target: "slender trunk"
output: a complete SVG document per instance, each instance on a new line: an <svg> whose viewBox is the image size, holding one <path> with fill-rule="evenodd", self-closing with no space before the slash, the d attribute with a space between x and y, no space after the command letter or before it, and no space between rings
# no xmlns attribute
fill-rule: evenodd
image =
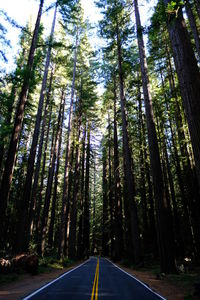
<svg viewBox="0 0 200 300"><path fill-rule="evenodd" d="M120 86L120 98L122 121L123 147L124 165L124 188L126 191L126 196L124 200L126 202L125 205L128 208L125 210L130 217L128 215L127 223L127 227L131 232L131 240L132 246L129 246L132 253L129 253L131 259L132 257L135 263L140 262L141 258L140 245L139 228L137 212L137 208L135 200L135 182L133 173L132 168L132 162L131 153L129 145L129 141L127 125L126 110L126 102L124 92L123 72L122 69L121 43L119 31L119 27L118 24L116 30L117 36L117 40L118 62L118 66ZM131 250L133 246L133 251Z"/></svg>
<svg viewBox="0 0 200 300"><path fill-rule="evenodd" d="M102 156L103 164L103 180L102 184L103 196L103 211L102 238L102 252L103 256L108 256L109 254L109 244L108 246L109 241L108 228L107 230L108 220L108 189L107 170L107 160L106 149L104 145L103 150L103 158Z"/></svg>
<svg viewBox="0 0 200 300"><path fill-rule="evenodd" d="M34 58L34 55L37 43L39 32L40 23L42 11L44 0L41 0L38 13L34 31L31 45L27 64L26 69L26 76L25 76L20 95L17 109L15 119L14 125L10 142L7 154L7 158L6 160L5 167L2 179L0 193L0 235L0 239L2 239L1 245L4 245L3 238L4 240L4 222L6 214L7 205L8 203L10 190L13 174L16 157L17 148L21 131L24 115L25 104L27 100L27 95L29 87Z"/></svg>
<svg viewBox="0 0 200 300"><path fill-rule="evenodd" d="M72 193L74 174L73 172L74 168L74 163L75 145L75 140L73 136L72 140L73 140L72 144L70 148L69 162L68 187L68 191L66 207L66 214L65 229L66 235L65 233L64 246L63 255L66 256L67 256L68 250L69 229L70 219L70 214L72 198Z"/></svg>
<svg viewBox="0 0 200 300"><path fill-rule="evenodd" d="M196 9L199 19L200 19L200 0L194 0Z"/></svg>
<svg viewBox="0 0 200 300"><path fill-rule="evenodd" d="M76 70L77 58L78 37L78 31L77 33L76 40L76 44L74 52L74 57L73 76L71 94L70 108L68 125L67 140L66 152L65 161L64 182L63 193L62 205L61 214L60 235L59 240L59 244L58 257L63 257L64 255L64 250L66 235L66 230L65 232L66 225L66 221L67 203L68 185L68 181L69 161L69 155L71 143L71 135L72 119L73 105L74 101L75 85Z"/></svg>
<svg viewBox="0 0 200 300"><path fill-rule="evenodd" d="M90 126L88 123L87 130L87 140L86 159L86 164L85 183L85 190L84 209L84 220L83 237L84 253L84 257L89 257L90 249L90 242L89 238L90 230L90 223L89 208L90 204L89 199L89 184L90 166Z"/></svg>
<svg viewBox="0 0 200 300"><path fill-rule="evenodd" d="M181 93L184 107L189 128L193 151L198 181L198 187L200 187L200 134L199 136L200 128L200 104L199 100L200 96L200 74L190 40L183 17L182 11L180 8L177 15L168 15L168 29L173 51L174 59L180 86ZM166 7L170 1L168 0L164 0Z"/></svg>
<svg viewBox="0 0 200 300"><path fill-rule="evenodd" d="M57 156L58 148L59 137L60 131L61 122L62 108L64 100L65 95L63 91L62 93L60 105L58 119L58 121L55 135L55 139L54 143L52 138L52 154L48 176L47 186L45 196L43 213L41 227L41 253L44 254L45 244L46 235L47 231L47 223L48 219L49 211L51 196L52 187L55 168L55 164Z"/></svg>
<svg viewBox="0 0 200 300"><path fill-rule="evenodd" d="M48 145L50 128L52 112L52 106L51 104L50 110L48 124L46 135L45 143L44 147L43 156L43 160L41 176L40 183L41 181L39 191L38 200L36 203L35 216L33 224L33 228L35 228L35 232L38 234L39 231L40 233L41 217L40 219L41 214L42 200L42 195L44 184L45 173L46 161L46 154Z"/></svg>
<svg viewBox="0 0 200 300"><path fill-rule="evenodd" d="M159 246L161 267L161 271L167 273L176 272L173 235L172 234L173 230L171 222L171 218L170 209L167 204L163 181L162 173L159 150L156 131L154 120L152 105L152 101L150 91L149 81L147 69L147 64L145 52L145 48L143 38L142 29L138 5L138 1L134 0L135 16L136 20L138 44L143 87L144 99L145 105L149 147L150 155L151 169L153 181L155 202L156 206L157 228L158 240Z"/></svg>
<svg viewBox="0 0 200 300"><path fill-rule="evenodd" d="M93 174L94 178L93 187L94 185L93 194L93 210L92 215L93 217L92 234L92 254L96 255L96 250L95 250L97 245L96 244L96 158L94 153L94 172Z"/></svg>
<svg viewBox="0 0 200 300"><path fill-rule="evenodd" d="M168 60L169 70L168 68L169 82L171 92L175 99L175 121L178 134L178 140L180 148L181 155L184 159L182 161L182 169L181 171L180 160L176 149L174 133L172 133L172 138L175 153L177 174L179 183L180 190L182 195L183 205L185 217L188 221L189 227L185 226L188 234L187 235L193 242L191 243L185 243L185 248L187 248L189 244L193 245L195 255L198 257L200 241L199 236L199 232L198 228L199 218L197 217L199 209L198 198L199 200L198 191L198 186L196 183L196 174L193 169L195 169L191 165L190 156L188 152L186 138L184 130L184 125L182 116L175 87L175 80L173 74L169 53L167 50L168 56ZM172 124L171 127L171 133L172 131Z"/></svg>
<svg viewBox="0 0 200 300"><path fill-rule="evenodd" d="M113 215L113 191L112 172L112 166L111 159L112 161L111 154L111 125L110 116L108 113L108 195L109 201L110 219L110 227L109 231L110 235L110 257L113 258L114 242L114 235L113 220L114 216Z"/></svg>
<svg viewBox="0 0 200 300"><path fill-rule="evenodd" d="M185 252L184 246L180 223L179 218L177 203L175 192L174 184L168 155L167 146L167 142L164 131L166 131L164 127L164 119L162 116L161 121L161 127L163 139L163 146L164 158L166 163L166 167L168 178L171 196L173 212L174 228L176 247L176 252L179 257L184 257L184 250ZM160 67L160 73L162 86L162 90L165 100L166 107L166 111L169 112L169 107L167 98L165 93L164 86L164 80L162 72L162 70ZM168 116L169 121L170 120L170 116ZM167 132L166 135L167 137Z"/></svg>
<svg viewBox="0 0 200 300"><path fill-rule="evenodd" d="M35 215L36 202L37 196L37 192L38 184L40 169L42 154L44 140L45 130L46 125L47 117L49 106L50 97L52 86L53 75L53 71L52 70L51 74L48 92L47 95L45 106L43 120L41 131L40 139L39 144L36 167L34 177L34 179L32 191L31 200L29 208L29 217L28 232L30 232L30 236L32 235L33 224L33 220ZM29 235L29 234L27 235L28 237Z"/></svg>
<svg viewBox="0 0 200 300"><path fill-rule="evenodd" d="M13 106L15 101L17 89L17 85L16 78L14 78L14 83L13 83L9 99L9 104L6 118L5 123L7 126L11 126L12 119L12 115L14 108ZM3 172L3 160L5 152L5 138L7 137L8 133L6 133L6 135L2 132L0 136L0 182L1 180L1 175Z"/></svg>
<svg viewBox="0 0 200 300"><path fill-rule="evenodd" d="M79 187L80 173L80 148L81 134L80 129L81 131L81 116L78 122L78 142L76 146L76 150L75 159L76 160L75 165L74 184L73 185L74 191L73 189L72 202L70 216L69 236L69 249L68 256L73 259L77 259L77 243L76 245L77 239L76 240L77 232L77 210L78 204L77 206L78 196Z"/></svg>
<svg viewBox="0 0 200 300"><path fill-rule="evenodd" d="M19 236L17 248L20 251L27 250L28 246L28 242L29 238L28 239L29 232L27 232L28 224L28 211L31 193L32 180L34 169L34 164L38 141L40 129L41 117L42 119L43 104L46 90L47 80L50 62L51 56L51 50L52 48L51 43L52 43L55 26L56 19L57 5L55 9L54 16L49 41L48 52L47 50L46 60L43 78L39 101L37 114L32 143L29 156L27 170L27 174L24 187L24 192L22 202L23 200L24 210L23 214L21 218L21 223Z"/></svg>
<svg viewBox="0 0 200 300"><path fill-rule="evenodd" d="M83 245L83 212L84 194L84 190L85 172L85 146L86 132L86 128L84 128L83 138L82 145L82 150L81 169L81 188L80 197L80 212L79 223L78 240L77 244L78 246L78 250L77 254L78 258L83 258L83 254L84 250Z"/></svg>
<svg viewBox="0 0 200 300"><path fill-rule="evenodd" d="M124 249L123 248L123 242L122 211L122 201L121 184L120 180L119 163L119 157L118 142L117 121L116 96L117 98L116 91L116 82L114 82L114 228L115 234L114 253L113 257L116 262L122 258Z"/></svg>
<svg viewBox="0 0 200 300"><path fill-rule="evenodd" d="M142 208L143 233L142 231L143 237L143 245L144 251L150 250L149 249L149 245L151 244L149 238L150 235L148 215L147 202L146 192L145 177L145 171L144 152L144 145L143 141L144 137L141 135L143 135L142 124L143 120L142 119L142 104L140 88L140 80L139 82L138 91L139 111L139 135L140 155L140 191Z"/></svg>
<svg viewBox="0 0 200 300"><path fill-rule="evenodd" d="M57 160L56 167L55 176L54 187L52 204L51 213L50 223L49 227L48 238L48 244L51 249L53 245L54 226L55 220L56 207L57 199L58 177L60 165L61 151L62 139L62 135L64 116L65 101L65 97L64 95L64 100L63 102L61 122L59 132L58 140L59 140L57 156Z"/></svg>
<svg viewBox="0 0 200 300"><path fill-rule="evenodd" d="M197 51L199 59L200 59L200 40L198 31L195 19L191 6L190 2L187 0L185 5L186 11L188 18L189 22L192 32L194 38Z"/></svg>

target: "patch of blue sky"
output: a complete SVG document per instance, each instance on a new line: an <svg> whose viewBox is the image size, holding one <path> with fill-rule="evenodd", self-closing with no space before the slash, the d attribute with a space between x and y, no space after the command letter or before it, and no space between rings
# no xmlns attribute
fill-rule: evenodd
<svg viewBox="0 0 200 300"><path fill-rule="evenodd" d="M21 26L25 26L30 19L31 18L34 26L38 10L39 5L39 1L31 0L8 0L0 2L0 9L6 12L8 16L17 22ZM93 26L94 29L90 32L89 39L90 43L94 50L98 51L101 47L105 45L103 40L97 35L97 31L98 21L103 17L99 10L96 6L93 0L81 0L82 6L84 10L84 15L89 21ZM14 60L19 50L19 37L21 30L12 26L2 18L1 23L6 26L7 30L6 38L10 40L12 48L7 48L7 52L6 55L8 59L8 63L1 63L1 68L6 68L7 73L15 69L15 65ZM152 14L153 10L152 10L155 5L157 1L156 0L146 1L139 0L139 3L141 15L142 25L145 26L149 24L149 20ZM45 29L45 33L46 37L50 32L50 29L53 16L53 8L46 13L44 8L42 19ZM45 0L45 8L49 7L56 0ZM132 17L134 23L134 11Z"/></svg>

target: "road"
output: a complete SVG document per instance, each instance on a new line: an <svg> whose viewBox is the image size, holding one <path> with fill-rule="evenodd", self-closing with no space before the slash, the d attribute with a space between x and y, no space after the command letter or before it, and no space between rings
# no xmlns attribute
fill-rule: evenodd
<svg viewBox="0 0 200 300"><path fill-rule="evenodd" d="M106 259L102 258L91 257L89 260L75 268L65 273L61 276L31 294L26 296L23 300L62 300L66 299L73 300L106 300L110 299L117 300L153 300L166 299L155 293L150 289L131 275L127 273Z"/></svg>

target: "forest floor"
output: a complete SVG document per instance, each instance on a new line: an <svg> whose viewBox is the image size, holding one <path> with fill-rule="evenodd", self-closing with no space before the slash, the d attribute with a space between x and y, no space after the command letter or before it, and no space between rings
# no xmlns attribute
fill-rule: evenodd
<svg viewBox="0 0 200 300"><path fill-rule="evenodd" d="M184 299L189 300L194 298L192 296L193 292L193 286L199 275L195 273L191 273L179 275L168 275L161 279L158 279L155 273L155 270L135 270L118 264L118 266L138 279L149 286L153 290L168 300L182 300ZM0 300L18 300L56 278L67 271L81 263L79 262L71 266L60 269L56 268L50 268L46 270L44 269L42 273L35 275L31 275L26 273L11 277L10 278L10 282L0 283Z"/></svg>

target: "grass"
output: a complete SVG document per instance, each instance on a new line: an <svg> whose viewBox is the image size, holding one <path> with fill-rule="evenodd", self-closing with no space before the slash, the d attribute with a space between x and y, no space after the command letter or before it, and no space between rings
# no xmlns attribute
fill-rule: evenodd
<svg viewBox="0 0 200 300"><path fill-rule="evenodd" d="M200 270L199 266L195 266L193 265L190 271L186 273L174 274L170 274L163 276L163 280L164 280L173 285L177 285L180 289L183 288L187 291L187 293L184 298L185 300L189 300L194 299L193 293L194 291L194 283L196 282L200 282ZM149 261L145 261L144 265L139 266L135 266L134 264L127 260L122 260L120 263L124 266L138 271L145 272L149 272L156 276L154 277L159 277L160 273L160 267L158 263L159 262L154 261L153 263Z"/></svg>
<svg viewBox="0 0 200 300"><path fill-rule="evenodd" d="M181 288L186 288L188 291L184 298L186 300L190 300L194 299L193 293L194 291L194 283L196 282L200 282L200 274L198 273L185 273L177 275L173 274L167 275L166 280L171 283L174 284L175 284Z"/></svg>
<svg viewBox="0 0 200 300"><path fill-rule="evenodd" d="M67 258L62 259L64 260L59 260L54 257L44 257L39 260L39 265L37 274L42 273L48 272L46 273L48 273L55 269L60 270L66 267L69 267L74 264L74 261L71 260Z"/></svg>
<svg viewBox="0 0 200 300"><path fill-rule="evenodd" d="M16 272L5 274L0 274L0 285L1 285L15 281L17 281L21 276L22 275L26 272L23 271L19 271L21 272Z"/></svg>
<svg viewBox="0 0 200 300"><path fill-rule="evenodd" d="M67 258L62 259L64 260L59 260L54 257L44 257L39 259L39 264L37 272L37 274L45 273L49 273L53 271L54 270L61 270L64 268L72 266L74 263L75 262ZM26 272L22 270L18 270L20 271L4 274L0 274L0 285L12 282L19 280L22 274L26 274Z"/></svg>

